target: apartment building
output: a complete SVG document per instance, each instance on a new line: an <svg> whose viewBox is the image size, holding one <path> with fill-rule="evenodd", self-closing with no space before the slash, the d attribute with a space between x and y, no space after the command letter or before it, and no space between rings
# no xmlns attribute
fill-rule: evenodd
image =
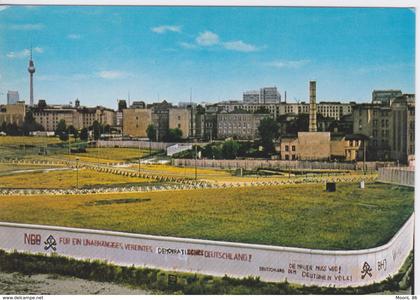
<svg viewBox="0 0 420 300"><path fill-rule="evenodd" d="M252 140L258 138L258 127L262 119L270 117L270 114L246 113L237 112L235 113L221 113L217 114L217 138L222 139L232 137L239 139L248 140Z"/></svg>

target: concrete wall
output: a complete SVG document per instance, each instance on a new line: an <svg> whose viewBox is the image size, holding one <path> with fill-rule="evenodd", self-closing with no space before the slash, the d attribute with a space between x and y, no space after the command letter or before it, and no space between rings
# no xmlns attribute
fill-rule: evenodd
<svg viewBox="0 0 420 300"><path fill-rule="evenodd" d="M188 150L192 149L192 144L185 144L187 145L179 144L175 144L175 145L167 147L166 152L167 152L167 156L173 156L174 154L182 152Z"/></svg>
<svg viewBox="0 0 420 300"><path fill-rule="evenodd" d="M415 187L415 173L414 168L381 168L378 172L378 181L386 183L390 183L400 185L406 186Z"/></svg>
<svg viewBox="0 0 420 300"><path fill-rule="evenodd" d="M132 148L141 148L148 149L149 147L154 150L166 150L166 148L170 146L176 144L174 143L155 142L143 141L105 141L99 140L101 141L97 141L99 147L111 147Z"/></svg>
<svg viewBox="0 0 420 300"><path fill-rule="evenodd" d="M155 142L143 141L120 141L122 140L106 141L101 140L97 141L99 147L108 147L135 148L139 148L148 149L149 147L154 150L165 150L169 147L175 145L176 143ZM177 143L181 146L191 146L192 148L193 143ZM209 143L194 143L194 145L197 145L203 147L207 145Z"/></svg>
<svg viewBox="0 0 420 300"><path fill-rule="evenodd" d="M363 170L363 162L352 163L352 162L334 162L298 161L272 160L249 159L249 160L244 159L225 160L199 159L197 162L197 166L201 168L233 169L242 168L248 170L255 170L259 168L284 169L318 169L359 170ZM366 169L370 171L372 170L376 170L380 167L388 167L396 164L393 162L366 162ZM174 159L172 163L176 166L195 166L195 159Z"/></svg>
<svg viewBox="0 0 420 300"><path fill-rule="evenodd" d="M227 275L235 277L257 276L266 281L280 282L285 281L308 285L331 286L341 287L366 285L381 281L398 272L413 246L414 215L413 214L396 235L385 245L371 249L352 251L328 251L309 249L223 242L132 234L106 231L8 223L0 223L0 248L10 251L14 250L35 253L54 253L79 259L98 259L121 265L132 265L176 271L181 271L219 276Z"/></svg>
<svg viewBox="0 0 420 300"><path fill-rule="evenodd" d="M316 162L304 161L292 161L270 160L221 160L201 159L197 161L197 166L203 168L233 169L242 168L248 170L255 170L259 168L288 169L332 169L355 170L355 165L351 163ZM195 161L192 159L174 159L173 161L174 165L179 166L195 166Z"/></svg>

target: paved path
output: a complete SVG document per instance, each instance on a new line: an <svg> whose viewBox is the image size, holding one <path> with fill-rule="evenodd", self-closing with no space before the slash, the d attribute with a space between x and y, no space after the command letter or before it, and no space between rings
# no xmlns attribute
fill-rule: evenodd
<svg viewBox="0 0 420 300"><path fill-rule="evenodd" d="M0 272L0 295L27 295L31 294L44 295L89 295L93 294L114 295L138 295L151 294L150 292L137 288L132 288L125 286L112 283L90 281L71 277L47 274L28 275L24 275L20 273L6 273Z"/></svg>

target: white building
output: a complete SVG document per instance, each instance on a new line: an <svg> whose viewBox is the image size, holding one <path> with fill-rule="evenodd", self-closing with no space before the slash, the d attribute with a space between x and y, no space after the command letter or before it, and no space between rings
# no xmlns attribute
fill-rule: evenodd
<svg viewBox="0 0 420 300"><path fill-rule="evenodd" d="M248 103L258 103L267 104L280 103L281 99L281 96L277 89L277 87L263 87L258 90L254 90L246 91L243 94L243 102Z"/></svg>
<svg viewBox="0 0 420 300"><path fill-rule="evenodd" d="M243 93L243 102L248 103L259 103L260 101L260 92L257 90L253 90L251 91L247 91Z"/></svg>
<svg viewBox="0 0 420 300"><path fill-rule="evenodd" d="M272 103L280 103L281 99L280 93L278 92L277 87L265 87L260 89L260 103L265 103L263 104Z"/></svg>
<svg viewBox="0 0 420 300"><path fill-rule="evenodd" d="M19 95L18 91L8 91L7 96L7 104L16 104L19 100Z"/></svg>

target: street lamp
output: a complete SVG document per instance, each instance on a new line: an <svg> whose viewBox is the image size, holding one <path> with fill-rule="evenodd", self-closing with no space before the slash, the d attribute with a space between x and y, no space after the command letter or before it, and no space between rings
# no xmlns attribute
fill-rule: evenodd
<svg viewBox="0 0 420 300"><path fill-rule="evenodd" d="M197 145L195 145L195 180L197 180Z"/></svg>
<svg viewBox="0 0 420 300"><path fill-rule="evenodd" d="M76 157L76 186L78 190L79 188L79 178L78 169L79 157Z"/></svg>
<svg viewBox="0 0 420 300"><path fill-rule="evenodd" d="M366 175L366 139L364 139L363 142L363 149L364 153L363 158L363 165L364 175Z"/></svg>

